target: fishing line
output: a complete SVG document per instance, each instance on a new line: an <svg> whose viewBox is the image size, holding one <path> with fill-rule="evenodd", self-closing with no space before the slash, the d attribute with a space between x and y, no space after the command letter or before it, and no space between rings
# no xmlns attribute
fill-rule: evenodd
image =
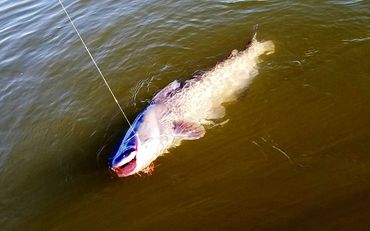
<svg viewBox="0 0 370 231"><path fill-rule="evenodd" d="M127 122L133 131L134 131L133 127L119 103L113 92L110 87L103 74L92 55L84 41L78 30L73 22L73 21L68 13L61 0L59 0L59 2L68 18L73 27L82 43L99 73L104 82L119 108Z"/></svg>

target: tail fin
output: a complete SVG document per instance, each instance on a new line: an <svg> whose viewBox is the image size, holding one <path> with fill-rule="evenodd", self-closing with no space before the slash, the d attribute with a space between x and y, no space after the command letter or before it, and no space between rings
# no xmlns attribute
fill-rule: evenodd
<svg viewBox="0 0 370 231"><path fill-rule="evenodd" d="M262 43L266 51L266 53L265 51L266 55L273 54L275 51L275 47L274 43L270 40L269 41L265 41Z"/></svg>

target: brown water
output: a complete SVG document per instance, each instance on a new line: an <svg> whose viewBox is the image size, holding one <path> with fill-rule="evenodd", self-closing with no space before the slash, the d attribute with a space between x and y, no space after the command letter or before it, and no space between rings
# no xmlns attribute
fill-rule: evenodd
<svg viewBox="0 0 370 231"><path fill-rule="evenodd" d="M264 59L260 66L260 73L239 101L226 105L228 124L209 130L203 139L185 143L155 161L156 169L152 176L137 176L121 179L112 178L107 171L107 157L128 127L57 1L37 0L19 1L3 0L0 4L0 224L1 230L257 230L370 230L370 38L370 5L369 1L288 1L179 1L171 0L149 1L65 1L67 8L129 117L132 121L157 91L175 79L185 80L196 70L207 69L228 55L231 49L243 47L255 24L259 23L258 40L273 40L276 46L276 53Z"/></svg>

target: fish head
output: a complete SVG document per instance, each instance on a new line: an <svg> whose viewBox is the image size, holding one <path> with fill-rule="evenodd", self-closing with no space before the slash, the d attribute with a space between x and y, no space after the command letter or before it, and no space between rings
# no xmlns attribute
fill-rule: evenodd
<svg viewBox="0 0 370 231"><path fill-rule="evenodd" d="M142 171L152 163L161 152L162 145L161 138L159 135L157 123L151 118L150 113L147 109L145 117L143 113L138 116L124 137L115 153L114 151L109 161L109 167L118 177L126 177Z"/></svg>
<svg viewBox="0 0 370 231"><path fill-rule="evenodd" d="M140 141L137 135L134 135L125 140L125 138L123 141L117 151L113 153L112 157L111 157L109 162L109 166L113 172L117 174L120 177L124 176L128 176L134 174L137 167L137 156L140 145Z"/></svg>

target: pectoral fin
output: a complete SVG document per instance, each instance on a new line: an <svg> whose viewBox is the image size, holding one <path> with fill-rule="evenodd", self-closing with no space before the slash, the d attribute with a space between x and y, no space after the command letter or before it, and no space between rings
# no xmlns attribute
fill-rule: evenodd
<svg viewBox="0 0 370 231"><path fill-rule="evenodd" d="M205 130L203 126L199 124L190 122L182 121L176 121L173 123L173 127L175 136L181 139L188 140L193 140L198 139L204 136L205 132Z"/></svg>

